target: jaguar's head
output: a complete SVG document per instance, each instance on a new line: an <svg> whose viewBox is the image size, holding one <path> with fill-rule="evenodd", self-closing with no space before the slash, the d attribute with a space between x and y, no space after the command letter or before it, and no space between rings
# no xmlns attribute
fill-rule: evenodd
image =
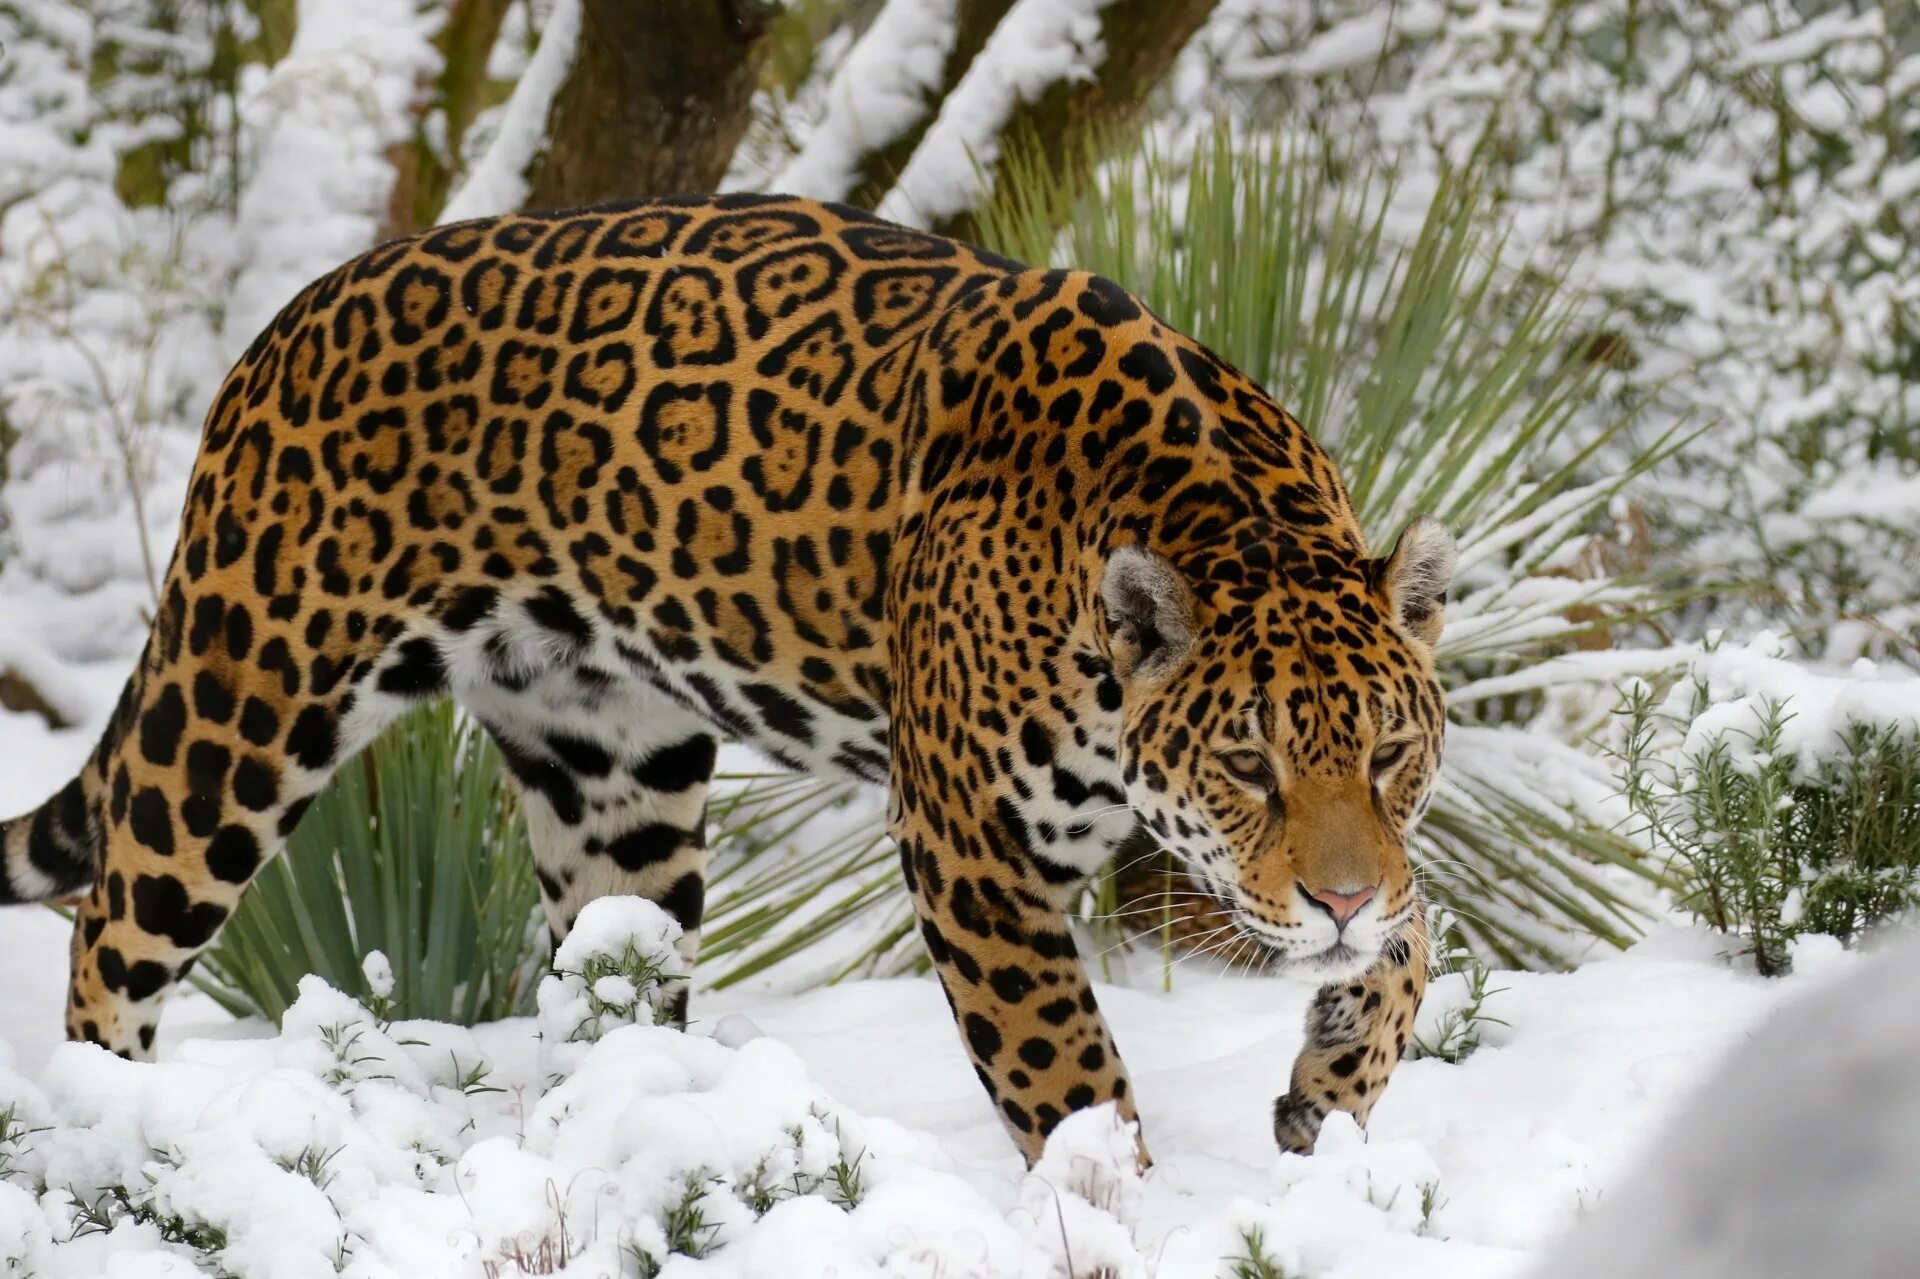
<svg viewBox="0 0 1920 1279"><path fill-rule="evenodd" d="M1409 525L1388 557L1370 559L1349 539L1280 532L1253 521L1222 543L1174 562L1138 545L1116 549L1106 564L1101 591L1114 665L1122 680L1122 753L1128 798L1153 832L1228 908L1242 934L1321 981L1347 980L1367 969L1418 906L1406 840L1426 807L1441 756L1446 708L1432 660L1455 558L1454 540L1436 521L1422 517Z"/></svg>

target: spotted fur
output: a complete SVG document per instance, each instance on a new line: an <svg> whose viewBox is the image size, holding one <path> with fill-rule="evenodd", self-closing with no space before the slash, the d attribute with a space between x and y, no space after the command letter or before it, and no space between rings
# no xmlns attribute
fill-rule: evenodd
<svg viewBox="0 0 1920 1279"><path fill-rule="evenodd" d="M543 898L555 938L600 894L634 892L663 904L697 947L705 883L704 805L718 738L740 739L797 768L891 785L890 821L927 945L983 1084L1028 1156L1067 1112L1133 1095L1062 913L1074 889L1140 821L1214 890L1249 937L1326 982L1275 1126L1282 1145L1305 1150L1329 1108L1365 1115L1397 1060L1424 980L1421 913L1403 847L1438 761L1443 711L1430 664L1452 549L1436 525L1416 524L1391 558L1371 559L1334 466L1264 392L1109 282L1083 273L1032 269L839 207L777 197L726 195L459 223L375 249L306 288L245 353L212 406L160 606L144 653L90 765L42 810L4 826L4 900L86 891L74 933L68 1033L133 1057L149 1055L161 998L214 936L328 777L409 704L450 693L494 733L525 798Z"/></svg>

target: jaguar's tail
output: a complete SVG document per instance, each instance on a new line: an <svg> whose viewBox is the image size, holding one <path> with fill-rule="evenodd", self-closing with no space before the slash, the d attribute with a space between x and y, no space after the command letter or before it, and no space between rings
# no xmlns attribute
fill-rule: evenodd
<svg viewBox="0 0 1920 1279"><path fill-rule="evenodd" d="M82 776L74 779L36 811L0 825L0 905L57 899L90 885L99 858L99 823Z"/></svg>
<svg viewBox="0 0 1920 1279"><path fill-rule="evenodd" d="M138 672L129 682L101 740L83 770L37 810L0 824L0 905L54 900L72 894L93 884L104 854L106 771L103 761L111 758L127 732Z"/></svg>

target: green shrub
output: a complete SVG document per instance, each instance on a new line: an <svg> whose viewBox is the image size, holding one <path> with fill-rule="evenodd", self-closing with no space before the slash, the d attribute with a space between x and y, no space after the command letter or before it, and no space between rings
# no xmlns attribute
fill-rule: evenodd
<svg viewBox="0 0 1920 1279"><path fill-rule="evenodd" d="M1793 715L1790 701L1759 701L1752 726L1690 736L1665 751L1659 745L1675 722L1692 723L1713 704L1705 683L1695 683L1684 701L1660 700L1646 685L1629 689L1619 710L1624 724L1620 754L1627 798L1655 848L1667 854L1679 904L1714 928L1740 938L1761 974L1777 975L1790 968L1790 943L1803 934L1827 934L1850 942L1878 923L1920 905L1920 739L1893 726L1853 723L1841 735L1836 749L1810 760L1787 739Z"/></svg>
<svg viewBox="0 0 1920 1279"><path fill-rule="evenodd" d="M311 972L391 1018L432 1018L466 1025L532 1011L537 979L545 971L546 944L527 836L497 750L484 731L443 702L410 714L343 770L309 808L283 855L265 868L196 971L195 982L234 1014L279 1017L295 997L299 978ZM366 956L377 949L393 970L391 992L374 989L364 969Z"/></svg>
<svg viewBox="0 0 1920 1279"><path fill-rule="evenodd" d="M1480 1048L1486 1025L1507 1026L1508 1022L1488 1012L1487 1004L1508 989L1492 985L1493 973L1472 950L1456 942L1460 923L1441 906L1430 909L1428 923L1434 940L1431 967L1434 985L1430 986L1421 1010L1423 1016L1438 1010L1426 1034L1416 1029L1406 1046L1406 1060L1436 1059L1459 1065ZM1459 977L1459 997L1454 999L1437 988Z"/></svg>
<svg viewBox="0 0 1920 1279"><path fill-rule="evenodd" d="M1288 1272L1268 1253L1261 1228L1257 1226L1245 1226L1240 1229L1241 1251L1238 1256L1225 1259L1233 1279L1289 1279Z"/></svg>

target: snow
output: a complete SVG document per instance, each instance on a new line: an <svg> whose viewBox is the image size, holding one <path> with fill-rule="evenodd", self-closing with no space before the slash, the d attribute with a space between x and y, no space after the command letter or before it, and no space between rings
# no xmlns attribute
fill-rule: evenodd
<svg viewBox="0 0 1920 1279"><path fill-rule="evenodd" d="M542 982L537 994L537 1023L548 1062L558 1067L577 1064L585 1053L581 1045L595 1043L622 1025L654 1025L666 1019L669 1011L661 986L662 978L685 978L686 967L673 944L682 936L679 924L654 903L633 897L614 897L588 903L553 959L553 976Z"/></svg>
<svg viewBox="0 0 1920 1279"><path fill-rule="evenodd" d="M595 966L671 965L673 922L642 901L610 899L589 908L542 995L540 1016L466 1030L424 1021L389 1024L312 978L277 1035L257 1026L215 1027L226 1038L180 1037L169 1012L156 1066L122 1062L88 1046L57 1044L63 926L46 911L0 913L12 960L0 980L0 1101L28 1132L0 1149L0 1249L44 1279L150 1272L191 1252L147 1223L77 1234L70 1190L90 1202L117 1185L153 1216L224 1232L220 1264L240 1277L355 1276L474 1276L565 1245L569 1275L632 1274L635 1248L664 1260L669 1228L707 1255L672 1259L668 1276L1089 1276L1216 1277L1254 1234L1266 1255L1300 1277L1513 1276L1589 1209L1608 1202L1646 1152L1669 1149L1676 1104L1783 1003L1883 972L1884 963L1808 938L1788 979L1762 980L1723 959L1721 938L1672 925L1630 951L1565 974L1495 973L1479 1050L1455 1066L1431 1058L1403 1063L1364 1133L1336 1116L1313 1157L1277 1154L1265 1115L1300 1040L1307 986L1178 966L1170 996L1152 956L1128 955L1100 996L1132 1068L1154 1167L1136 1172L1134 1131L1107 1108L1065 1122L1032 1172L1025 1171L967 1063L937 984L925 978L861 981L795 996L756 990L697 993L689 1034L654 1025L645 977L579 983ZM1461 978L1439 978L1419 1019L1426 1035L1466 999ZM1865 1018L1821 1022L1822 1054L1844 1054ZM577 1037L576 1000L599 999L594 1037ZM1882 1036L1911 1048L1912 1032L1884 1018ZM1885 1081L1874 1057L1845 1068ZM1777 1113L1756 1099L1726 1114ZM1790 1136L1802 1150L1820 1143L1807 1127ZM1899 1008L1914 992L1882 982ZM1842 1122L1830 1106L1805 1123Z"/></svg>
<svg viewBox="0 0 1920 1279"><path fill-rule="evenodd" d="M1147 1273L1133 1235L1143 1195L1137 1124L1123 1120L1112 1103L1068 1116L1049 1138L1044 1153L1020 1184L1019 1205L1010 1218L1024 1227L1028 1245L1045 1259L1030 1259L1027 1269L1045 1275L1111 1274L1117 1279L1134 1279Z"/></svg>
<svg viewBox="0 0 1920 1279"><path fill-rule="evenodd" d="M1737 758L1751 750L1778 712L1784 712L1776 750L1810 772L1821 761L1844 753L1847 734L1860 727L1920 735L1920 676L1902 666L1860 658L1843 668L1791 660L1782 638L1764 632L1747 643L1714 645L1690 659L1686 679L1677 682L1658 711L1663 731L1658 742L1683 758L1700 759L1717 743L1725 743Z"/></svg>
<svg viewBox="0 0 1920 1279"><path fill-rule="evenodd" d="M378 999L391 999L395 985L395 978L391 964L383 952L376 950L368 952L362 964L362 970L370 991Z"/></svg>
<svg viewBox="0 0 1920 1279"><path fill-rule="evenodd" d="M528 190L526 173L544 140L549 110L571 66L581 24L581 0L556 0L536 49L498 121L492 142L441 211L440 222L447 223L516 210L523 206Z"/></svg>
<svg viewBox="0 0 1920 1279"><path fill-rule="evenodd" d="M434 18L411 0L306 0L289 54L271 69L251 64L213 127L222 136L201 170L177 179L164 205L129 208L115 194L116 149L166 130L164 94L128 126L109 108L127 86L89 87L96 40L114 37L151 46L159 33L120 25L150 16L130 5L84 6L37 0L0 13L0 41L8 61L0 86L0 411L19 431L0 498L1 671L12 669L32 681L70 722L95 728L109 711L144 636L208 406L233 359L300 287L368 247L379 234L393 180L388 149L412 136L408 104L439 63L428 37ZM196 9L179 14L183 62L202 66L213 51ZM39 758L20 765L41 774Z"/></svg>
<svg viewBox="0 0 1920 1279"><path fill-rule="evenodd" d="M836 70L825 91L825 110L798 152L773 182L770 189L825 200L842 199L858 180L860 159L906 133L925 113L938 92L955 37L955 0L890 0Z"/></svg>
<svg viewBox="0 0 1920 1279"><path fill-rule="evenodd" d="M1001 21L954 91L943 102L940 114L877 212L883 217L911 225L928 225L976 207L990 187L989 177L1000 155L1000 132L1020 104L1032 102L1058 81L1090 80L1105 57L1099 13L1111 0L1019 0Z"/></svg>
<svg viewBox="0 0 1920 1279"><path fill-rule="evenodd" d="M1878 10L1869 10L1856 15L1837 10L1808 18L1804 25L1775 37L1752 44L1729 62L1734 69L1745 70L1802 63L1817 58L1837 42L1879 38L1885 27L1883 15Z"/></svg>
<svg viewBox="0 0 1920 1279"><path fill-rule="evenodd" d="M440 60L430 41L431 22L411 0L302 0L293 46L254 89L253 170L235 219L235 260L239 268L232 290L225 329L230 350L241 350L301 288L377 241L395 176L388 149L411 139L414 85L437 72Z"/></svg>
<svg viewBox="0 0 1920 1279"><path fill-rule="evenodd" d="M1307 48L1298 52L1243 60L1232 70L1236 79L1267 80L1280 73L1317 75L1346 70L1374 62L1385 45L1393 17L1386 10L1358 15L1334 24L1317 36Z"/></svg>
<svg viewBox="0 0 1920 1279"><path fill-rule="evenodd" d="M1852 477L1848 483L1817 492L1805 502L1800 513L1811 521L1843 521L1851 519L1882 520L1892 523L1920 521L1920 474L1907 476L1873 475L1863 485L1858 477ZM1915 162L1913 179L1915 191L1920 193L1920 162Z"/></svg>

